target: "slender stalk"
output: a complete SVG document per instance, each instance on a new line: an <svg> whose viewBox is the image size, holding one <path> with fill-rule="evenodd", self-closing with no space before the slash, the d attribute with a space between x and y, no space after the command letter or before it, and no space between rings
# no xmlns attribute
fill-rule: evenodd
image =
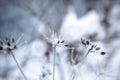
<svg viewBox="0 0 120 80"><path fill-rule="evenodd" d="M90 48L87 52L87 53L80 62L83 63L81 62L85 62L84 61L88 55L90 51Z"/></svg>
<svg viewBox="0 0 120 80"><path fill-rule="evenodd" d="M89 49L86 54L79 63L78 66L79 68L80 62L82 65L88 55L90 51L90 49ZM76 75L75 74L74 70L73 69L70 80L74 80ZM73 51L72 52L73 54Z"/></svg>
<svg viewBox="0 0 120 80"><path fill-rule="evenodd" d="M76 75L74 74L72 78L72 80L74 80Z"/></svg>
<svg viewBox="0 0 120 80"><path fill-rule="evenodd" d="M71 48L72 52L71 50L71 58L72 64L75 64L75 62L73 58L74 52L74 48Z"/></svg>
<svg viewBox="0 0 120 80"><path fill-rule="evenodd" d="M74 71L72 71L71 78L68 80L75 80L75 77L76 75Z"/></svg>
<svg viewBox="0 0 120 80"><path fill-rule="evenodd" d="M13 53L12 51L10 54L14 60L19 70L23 76L25 80L28 80L26 76L20 66Z"/></svg>
<svg viewBox="0 0 120 80"><path fill-rule="evenodd" d="M53 80L54 80L55 76L55 65L56 53L56 46L54 46L53 49Z"/></svg>

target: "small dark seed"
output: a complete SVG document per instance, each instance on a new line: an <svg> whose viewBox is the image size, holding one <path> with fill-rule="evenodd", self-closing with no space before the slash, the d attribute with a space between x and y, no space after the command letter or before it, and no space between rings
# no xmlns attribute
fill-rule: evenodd
<svg viewBox="0 0 120 80"><path fill-rule="evenodd" d="M60 41L57 41L57 43L58 45Z"/></svg>
<svg viewBox="0 0 120 80"><path fill-rule="evenodd" d="M64 40L62 40L61 43L64 43Z"/></svg>
<svg viewBox="0 0 120 80"><path fill-rule="evenodd" d="M0 46L0 50L3 50L3 48L4 47Z"/></svg>
<svg viewBox="0 0 120 80"><path fill-rule="evenodd" d="M84 46L86 44L85 41L85 40L83 40L81 41Z"/></svg>
<svg viewBox="0 0 120 80"><path fill-rule="evenodd" d="M100 50L100 47L97 47L96 50Z"/></svg>
<svg viewBox="0 0 120 80"><path fill-rule="evenodd" d="M93 50L94 46L93 44L90 49L91 50Z"/></svg>
<svg viewBox="0 0 120 80"><path fill-rule="evenodd" d="M89 45L91 43L88 41L86 41L86 44Z"/></svg>
<svg viewBox="0 0 120 80"><path fill-rule="evenodd" d="M7 45L10 46L10 42L7 42Z"/></svg>
<svg viewBox="0 0 120 80"><path fill-rule="evenodd" d="M65 47L66 47L70 46L66 44Z"/></svg>
<svg viewBox="0 0 120 80"><path fill-rule="evenodd" d="M101 52L101 55L105 55L106 53L105 52Z"/></svg>

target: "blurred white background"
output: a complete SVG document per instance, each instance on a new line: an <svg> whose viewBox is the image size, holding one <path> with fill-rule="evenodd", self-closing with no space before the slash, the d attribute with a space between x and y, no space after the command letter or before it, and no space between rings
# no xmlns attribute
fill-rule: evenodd
<svg viewBox="0 0 120 80"><path fill-rule="evenodd" d="M51 35L53 34L49 34L49 29L50 27L72 46L76 49L72 55L70 48L69 50L64 47L57 47L56 50L55 80L120 80L120 26L119 28L120 22L120 0L0 0L0 37L4 42L6 37L13 36L17 40L23 33L23 36L19 43L23 44L20 46L13 52L16 58L24 72L29 80L52 80L53 70L52 72L53 66L53 48L51 44L49 44L43 36L47 34ZM22 76L17 67L11 56L0 52L0 80L24 80L23 76ZM87 49L84 48L80 43L81 38L91 40L95 44L101 47L101 50L106 52L105 56L98 53L91 53L85 58L85 62L82 64L80 64L81 59L83 58L86 53ZM74 79L71 79L73 75Z"/></svg>

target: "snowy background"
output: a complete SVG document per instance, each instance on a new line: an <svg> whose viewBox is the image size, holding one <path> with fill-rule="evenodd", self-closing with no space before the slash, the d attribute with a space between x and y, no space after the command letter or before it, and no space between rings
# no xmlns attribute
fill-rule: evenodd
<svg viewBox="0 0 120 80"><path fill-rule="evenodd" d="M53 65L53 47L44 39L43 35L47 34L52 35L48 32L50 27L72 46L75 48L73 54L71 54L71 50L64 47L57 47L56 50L55 80L120 80L120 0L0 0L0 38L4 41L6 37L13 36L17 40L22 34L23 36L20 41L21 45L13 52L22 69L29 80L52 80L53 71L52 73ZM9 54L0 53L0 80L24 80L24 79L17 67L14 61ZM81 59L85 56L86 50L80 43L81 38L91 40L95 44L101 47L101 49L107 53L105 55L101 55L97 53L90 53L85 60L84 63L80 64ZM74 77L74 79L71 78Z"/></svg>

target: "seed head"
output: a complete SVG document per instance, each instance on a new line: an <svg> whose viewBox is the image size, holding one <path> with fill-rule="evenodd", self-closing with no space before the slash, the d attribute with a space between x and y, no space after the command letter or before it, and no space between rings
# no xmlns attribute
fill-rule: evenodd
<svg viewBox="0 0 120 80"><path fill-rule="evenodd" d="M83 44L89 51L90 52L100 53L101 55L105 55L107 53L102 51L101 52L101 48L95 44L94 45L91 41L90 43L90 40L87 40L81 39L82 46Z"/></svg>
<svg viewBox="0 0 120 80"><path fill-rule="evenodd" d="M4 43L1 39L0 42L0 52L4 52L8 54L12 51L16 49L17 49L18 45L18 42L19 38L16 42L15 39L13 37L9 38L8 37L4 40L6 41ZM21 36L20 37L21 39Z"/></svg>

